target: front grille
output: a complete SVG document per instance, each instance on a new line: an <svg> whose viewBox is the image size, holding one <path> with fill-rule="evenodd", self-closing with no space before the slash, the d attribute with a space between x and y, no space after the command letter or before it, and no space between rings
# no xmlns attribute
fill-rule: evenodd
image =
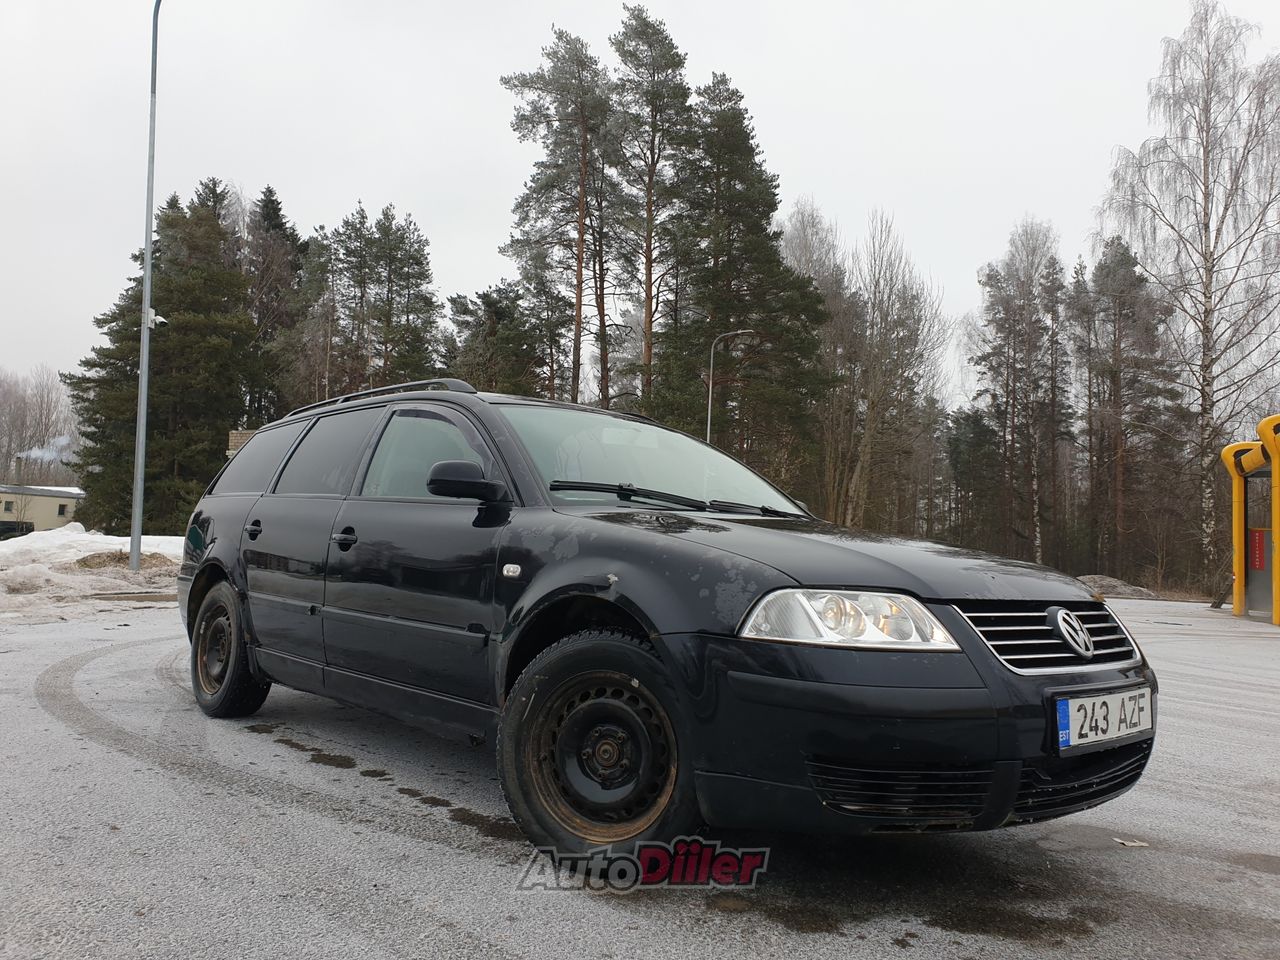
<svg viewBox="0 0 1280 960"><path fill-rule="evenodd" d="M966 823L977 817L985 806L993 775L993 768L965 767L856 767L829 760L815 758L806 761L811 784L824 803L840 811L862 816L895 820Z"/></svg>
<svg viewBox="0 0 1280 960"><path fill-rule="evenodd" d="M1074 601L1055 603L1028 601L966 601L955 605L959 611L1005 665L1020 673L1047 673L1073 671L1081 668L1112 667L1135 662L1139 655L1124 629L1102 602ZM1085 658L1060 637L1049 621L1047 611L1052 607L1064 607L1073 612L1086 627L1094 641L1094 656Z"/></svg>
<svg viewBox="0 0 1280 960"><path fill-rule="evenodd" d="M1095 806L1119 795L1134 785L1142 774L1149 757L1153 741L1149 739L1078 757L1052 758L1024 766L1012 815L1014 822L1029 822L1051 818Z"/></svg>

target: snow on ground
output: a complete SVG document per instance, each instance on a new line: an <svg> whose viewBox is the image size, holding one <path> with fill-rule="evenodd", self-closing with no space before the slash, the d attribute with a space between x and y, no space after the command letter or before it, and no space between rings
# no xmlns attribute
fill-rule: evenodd
<svg viewBox="0 0 1280 960"><path fill-rule="evenodd" d="M79 523L73 522L53 530L37 532L0 542L0 573L9 567L32 562L55 563L71 561L102 552L128 552L130 544L129 537L105 535L96 531L88 531ZM142 536L141 541L142 553L159 553L176 563L182 559L183 538L179 536Z"/></svg>
<svg viewBox="0 0 1280 960"><path fill-rule="evenodd" d="M1161 600L1160 594L1146 588L1134 585L1112 577L1100 575L1084 575L1077 578L1082 582L1108 599L1116 598Z"/></svg>
<svg viewBox="0 0 1280 960"><path fill-rule="evenodd" d="M105 599L104 595L125 594L167 596L174 593L174 578L182 552L183 538L176 536L143 536L142 541L142 569L134 573L127 568L129 539L88 531L79 523L71 523L55 530L38 532L0 542L0 621L34 623L76 618L87 608L110 609L121 601Z"/></svg>

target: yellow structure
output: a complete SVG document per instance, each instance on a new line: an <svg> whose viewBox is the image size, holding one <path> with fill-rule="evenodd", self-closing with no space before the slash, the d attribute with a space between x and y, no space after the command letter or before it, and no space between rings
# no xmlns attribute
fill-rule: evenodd
<svg viewBox="0 0 1280 960"><path fill-rule="evenodd" d="M1236 616L1246 615L1249 609L1250 577L1261 585L1261 577L1269 581L1269 603L1272 622L1280 626L1280 414L1263 419L1258 426L1259 440L1230 444L1222 450L1221 458L1232 479L1233 611ZM1270 487L1270 528L1247 529L1247 480L1268 479ZM1269 558L1264 547L1268 534L1270 538Z"/></svg>

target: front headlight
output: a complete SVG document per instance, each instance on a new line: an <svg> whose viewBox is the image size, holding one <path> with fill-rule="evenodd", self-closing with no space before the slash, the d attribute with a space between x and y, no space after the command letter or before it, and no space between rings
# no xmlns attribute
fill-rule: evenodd
<svg viewBox="0 0 1280 960"><path fill-rule="evenodd" d="M740 631L741 637L821 645L859 648L922 651L958 651L959 647L944 627L920 602L908 596L875 592L783 589L768 594L759 600L746 618Z"/></svg>

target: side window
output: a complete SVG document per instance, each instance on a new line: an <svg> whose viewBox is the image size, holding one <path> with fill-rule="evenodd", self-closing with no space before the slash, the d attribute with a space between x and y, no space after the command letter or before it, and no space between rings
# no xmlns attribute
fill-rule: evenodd
<svg viewBox="0 0 1280 960"><path fill-rule="evenodd" d="M480 464L487 476L494 476L495 467L488 449L479 433L466 421L446 413L422 409L398 410L389 421L379 441L360 491L362 497L440 499L429 494L426 485L431 468L438 462L449 460L468 460Z"/></svg>
<svg viewBox="0 0 1280 960"><path fill-rule="evenodd" d="M383 408L361 409L319 417L291 456L273 491L278 494L347 495L354 477L367 434L383 413Z"/></svg>
<svg viewBox="0 0 1280 960"><path fill-rule="evenodd" d="M301 421L256 433L238 450L217 480L211 493L218 494L248 493L262 494L289 448L307 422Z"/></svg>

